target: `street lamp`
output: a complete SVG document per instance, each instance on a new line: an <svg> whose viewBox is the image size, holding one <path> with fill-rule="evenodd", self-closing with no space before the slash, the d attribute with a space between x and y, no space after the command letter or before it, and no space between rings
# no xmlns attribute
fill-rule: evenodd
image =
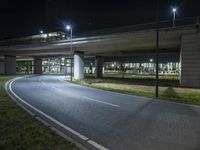
<svg viewBox="0 0 200 150"><path fill-rule="evenodd" d="M66 28L68 30L72 29L71 28L71 26L67 25Z"/></svg>
<svg viewBox="0 0 200 150"><path fill-rule="evenodd" d="M42 30L40 30L40 34L43 34L45 32Z"/></svg>
<svg viewBox="0 0 200 150"><path fill-rule="evenodd" d="M67 25L66 28L69 32L70 29L70 38L71 42L70 46L71 56L71 68L70 79L72 82L72 60L73 56L72 43L73 45L72 40L72 36L73 32L71 31L73 31L71 26L69 25Z"/></svg>
<svg viewBox="0 0 200 150"><path fill-rule="evenodd" d="M159 4L159 0L157 0L156 5L157 5L156 8L156 44L155 59L156 69L156 73L155 78L156 76L155 85L155 97L158 98L159 92L159 74L158 70L159 64L159 45L160 43L159 44L160 40L159 42L160 33L159 35L160 31L159 33L160 29L160 24L159 26L160 22L160 18L159 14L160 12L159 8L160 10Z"/></svg>
<svg viewBox="0 0 200 150"><path fill-rule="evenodd" d="M175 8L172 9L173 15L173 28L175 28L175 24L176 14L177 9Z"/></svg>

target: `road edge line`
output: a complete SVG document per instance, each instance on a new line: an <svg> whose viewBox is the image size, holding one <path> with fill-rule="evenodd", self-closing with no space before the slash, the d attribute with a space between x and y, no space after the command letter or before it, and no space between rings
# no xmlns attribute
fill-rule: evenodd
<svg viewBox="0 0 200 150"><path fill-rule="evenodd" d="M89 150L88 148L79 142L75 140L66 134L64 133L52 126L47 122L38 116L36 118L36 115L32 112L26 108L20 103L18 102L20 101L26 105L42 115L46 118L53 122L59 126L63 128L67 131L78 137L82 140L86 142L92 146L98 149L107 150L109 150L108 149L101 145L91 140L78 132L63 124L58 121L40 110L33 106L27 102L25 101L16 94L12 89L12 84L13 82L22 78L25 78L25 76L23 77L18 77L10 80L6 82L5 87L6 92L11 98L13 100L23 109L29 113L32 116L38 120L46 126L48 127L67 140L70 141L76 145L77 145L77 147L83 150ZM88 141L91 141L97 144L92 144L91 142ZM11 91L9 92L8 89L9 89ZM13 95L10 94L10 93L11 92Z"/></svg>

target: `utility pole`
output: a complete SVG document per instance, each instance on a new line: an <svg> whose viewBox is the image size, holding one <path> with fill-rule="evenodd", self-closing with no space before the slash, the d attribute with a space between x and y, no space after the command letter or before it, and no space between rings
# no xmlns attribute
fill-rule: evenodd
<svg viewBox="0 0 200 150"><path fill-rule="evenodd" d="M70 79L72 82L72 74L73 76L72 72L72 68L73 62L72 63L73 59L73 48L72 50L73 42L72 44L73 41L72 40L73 36L72 38L73 34L72 36L73 32L72 34L73 31L72 30L72 26L70 31L71 31L70 33L71 37L70 36L71 41L70 44L71 58L71 72Z"/></svg>
<svg viewBox="0 0 200 150"><path fill-rule="evenodd" d="M159 92L159 0L157 0L156 17L156 60L155 58L156 62L156 73L155 88L155 97L158 98Z"/></svg>
<svg viewBox="0 0 200 150"><path fill-rule="evenodd" d="M49 0L46 0L46 28L47 36L47 40L48 42L49 32Z"/></svg>
<svg viewBox="0 0 200 150"><path fill-rule="evenodd" d="M177 9L175 8L172 9L173 13L173 28L175 28L176 20L176 13Z"/></svg>
<svg viewBox="0 0 200 150"><path fill-rule="evenodd" d="M73 36L73 31L72 26L68 25L66 27L67 30L70 30L70 46L71 60L71 68L70 79L72 82L72 74L73 76L72 70L73 72L72 68L73 62L72 63L73 57L73 46L72 48L73 44L73 38L72 40Z"/></svg>

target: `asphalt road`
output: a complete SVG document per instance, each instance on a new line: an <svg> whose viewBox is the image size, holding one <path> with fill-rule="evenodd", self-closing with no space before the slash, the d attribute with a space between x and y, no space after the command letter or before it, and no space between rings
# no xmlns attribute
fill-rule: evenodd
<svg viewBox="0 0 200 150"><path fill-rule="evenodd" d="M8 90L22 104L28 109L34 112L38 116L62 132L68 135L91 149L95 149L95 146L101 149L124 150L200 150L200 107L156 100L148 98L115 93L76 85L62 81L59 76L34 76L30 77L22 78L8 84L10 88ZM25 105L21 100L25 101Z"/></svg>

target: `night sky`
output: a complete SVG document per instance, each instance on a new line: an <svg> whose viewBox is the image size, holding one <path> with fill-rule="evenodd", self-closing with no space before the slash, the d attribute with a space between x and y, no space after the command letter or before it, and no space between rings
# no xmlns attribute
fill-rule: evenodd
<svg viewBox="0 0 200 150"><path fill-rule="evenodd" d="M130 1L122 0L48 0L48 10L49 18L48 16L49 31L63 31L64 27L64 24L71 23L75 32L81 32L91 30L123 26L142 23L151 22L155 21L156 15L156 0L134 0ZM11 37L17 37L25 35L30 35L39 33L40 30L46 30L46 15L47 9L46 0L1 0L0 3L0 34L0 38ZM172 18L171 8L174 6L178 7L177 18L179 18L196 16L200 15L200 0L160 0L160 20L167 20Z"/></svg>

